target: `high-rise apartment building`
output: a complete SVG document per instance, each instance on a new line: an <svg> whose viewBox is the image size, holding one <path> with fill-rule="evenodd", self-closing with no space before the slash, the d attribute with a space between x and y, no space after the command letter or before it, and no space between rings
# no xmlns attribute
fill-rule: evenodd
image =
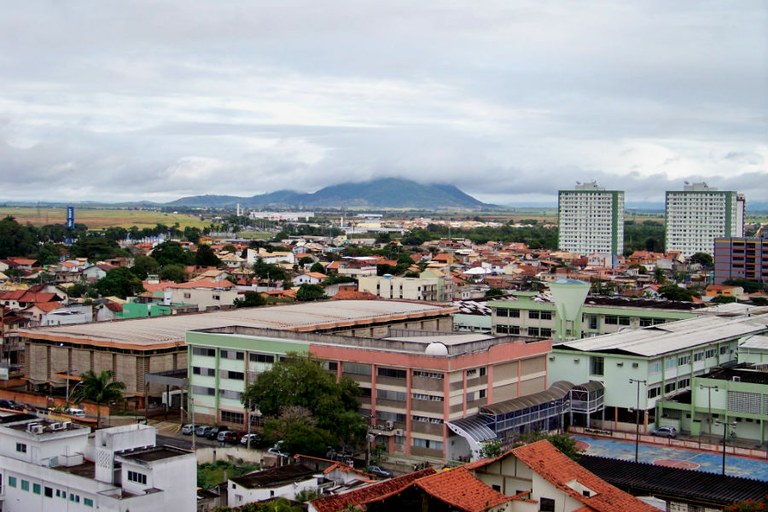
<svg viewBox="0 0 768 512"><path fill-rule="evenodd" d="M687 258L699 252L713 255L715 238L743 236L745 200L743 195L733 191L720 191L703 183L685 184L683 191L667 191L665 212L666 222L666 251L680 251Z"/></svg>
<svg viewBox="0 0 768 512"><path fill-rule="evenodd" d="M714 282L719 285L728 280L744 279L768 284L768 231L764 231L761 235L754 237L743 237L717 238L714 242Z"/></svg>
<svg viewBox="0 0 768 512"><path fill-rule="evenodd" d="M624 191L608 191L595 182L577 183L574 190L559 190L558 211L559 235L558 246L560 250L586 255L596 253L608 253L615 257L622 254L624 242Z"/></svg>

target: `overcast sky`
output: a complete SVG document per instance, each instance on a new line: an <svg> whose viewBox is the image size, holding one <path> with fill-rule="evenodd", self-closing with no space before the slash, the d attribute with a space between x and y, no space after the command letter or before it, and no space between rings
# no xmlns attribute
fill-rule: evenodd
<svg viewBox="0 0 768 512"><path fill-rule="evenodd" d="M384 177L453 184L481 200L502 204L556 200L557 191L591 179L610 189L626 190L626 202L663 201L665 190L680 190L685 181L704 181L718 189L745 191L748 202L768 201L768 2L762 0L519 1L401 0L352 1L28 0L6 3L0 16L0 200L172 200L187 195L210 194L254 195L283 189L311 192L328 185Z"/></svg>

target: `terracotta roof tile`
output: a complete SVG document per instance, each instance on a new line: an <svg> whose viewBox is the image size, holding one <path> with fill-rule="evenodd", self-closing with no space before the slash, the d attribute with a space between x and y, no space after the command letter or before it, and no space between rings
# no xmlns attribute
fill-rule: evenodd
<svg viewBox="0 0 768 512"><path fill-rule="evenodd" d="M536 473L566 493L586 506L585 510L601 512L630 511L635 512L657 512L656 508L643 502L603 480L565 455L546 440L542 440L512 449L511 453ZM567 484L576 482L595 493L589 497L584 496L581 491L577 491Z"/></svg>
<svg viewBox="0 0 768 512"><path fill-rule="evenodd" d="M459 510L467 512L479 512L513 500L512 496L505 495L494 490L474 476L467 468L462 466L457 468L443 471L431 476L420 479L414 483L427 493Z"/></svg>
<svg viewBox="0 0 768 512"><path fill-rule="evenodd" d="M350 505L356 506L375 501L399 492L413 484L418 479L434 474L435 470L430 467L423 470L411 473L388 480L343 494L325 497L312 501L312 504L318 512L336 512L341 510Z"/></svg>

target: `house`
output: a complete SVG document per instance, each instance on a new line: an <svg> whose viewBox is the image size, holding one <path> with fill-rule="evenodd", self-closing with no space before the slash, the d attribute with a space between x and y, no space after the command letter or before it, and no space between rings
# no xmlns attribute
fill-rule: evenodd
<svg viewBox="0 0 768 512"><path fill-rule="evenodd" d="M194 510L196 503L196 460L194 454L185 450L156 444L156 428L138 424L101 429L91 436L89 428L72 423L46 420L23 414L0 416L0 482L4 494L3 512L40 512L56 510L98 510L108 512L149 512L159 510Z"/></svg>
<svg viewBox="0 0 768 512"><path fill-rule="evenodd" d="M194 304L198 306L199 311L204 311L215 309L229 308L233 307L234 301L238 296L238 292L235 288L234 284L226 280L220 281L206 280L193 281L182 283L175 283L167 286L166 291L170 296L170 303L177 303Z"/></svg>
<svg viewBox="0 0 768 512"><path fill-rule="evenodd" d="M615 512L619 511L634 512L659 512L656 508L647 504L601 479L558 450L548 440L542 440L518 447L498 457L478 461L467 465L468 470L472 471L477 479L498 492L518 498L508 510L536 510L544 512Z"/></svg>
<svg viewBox="0 0 768 512"><path fill-rule="evenodd" d="M291 280L294 286L299 286L304 284L308 284L313 285L322 284L327 277L325 274L317 272L308 272L295 277Z"/></svg>
<svg viewBox="0 0 768 512"><path fill-rule="evenodd" d="M322 475L318 477L315 469L301 464L287 464L253 472L234 478L229 479L228 486L228 507L240 507L248 503L263 501L273 498L281 497L291 500L295 500L298 493L317 489L324 479Z"/></svg>

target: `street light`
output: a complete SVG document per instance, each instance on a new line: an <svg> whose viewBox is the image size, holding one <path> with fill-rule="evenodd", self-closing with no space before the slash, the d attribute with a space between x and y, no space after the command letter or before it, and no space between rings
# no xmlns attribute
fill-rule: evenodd
<svg viewBox="0 0 768 512"><path fill-rule="evenodd" d="M722 461L722 475L725 475L726 467L726 441L727 437L728 427L735 428L737 422L726 423L728 422L719 422L718 420L717 424L723 424L723 437L722 444L723 442Z"/></svg>
<svg viewBox="0 0 768 512"><path fill-rule="evenodd" d="M636 426L636 435L635 458L636 464L639 460L639 445L640 435L639 412L639 405L640 387L640 383L645 384L648 382L646 380L634 379L630 378L629 381L630 384L637 384L635 416Z"/></svg>
<svg viewBox="0 0 768 512"><path fill-rule="evenodd" d="M712 385L708 386L700 383L699 388L702 389L707 389L708 393L708 435L712 435L711 428L712 420L711 397L711 391L713 390L718 391L719 389L717 385Z"/></svg>

